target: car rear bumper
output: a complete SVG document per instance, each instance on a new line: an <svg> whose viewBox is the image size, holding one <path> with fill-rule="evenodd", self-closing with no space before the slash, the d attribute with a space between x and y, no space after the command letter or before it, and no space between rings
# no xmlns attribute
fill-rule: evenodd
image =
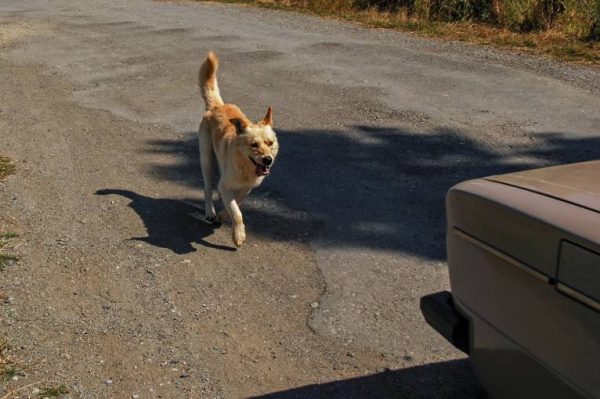
<svg viewBox="0 0 600 399"><path fill-rule="evenodd" d="M420 303L420 309L427 323L432 327L449 342L458 349L467 354L469 353L469 323L467 319L456 310L451 293L447 291L443 291L428 295L421 298Z"/></svg>

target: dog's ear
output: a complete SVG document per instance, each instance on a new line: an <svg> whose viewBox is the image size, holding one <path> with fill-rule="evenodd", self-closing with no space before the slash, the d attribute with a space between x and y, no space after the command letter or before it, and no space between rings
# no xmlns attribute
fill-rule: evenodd
<svg viewBox="0 0 600 399"><path fill-rule="evenodd" d="M231 123L235 126L237 135L238 134L242 134L245 133L247 126L245 122L242 119L238 118L233 118L228 121Z"/></svg>
<svg viewBox="0 0 600 399"><path fill-rule="evenodd" d="M262 124L271 126L273 125L272 108L270 105L265 116L262 121Z"/></svg>

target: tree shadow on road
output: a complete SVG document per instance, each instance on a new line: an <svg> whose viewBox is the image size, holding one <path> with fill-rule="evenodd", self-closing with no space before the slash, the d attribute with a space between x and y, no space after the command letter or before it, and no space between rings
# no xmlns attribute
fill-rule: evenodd
<svg viewBox="0 0 600 399"><path fill-rule="evenodd" d="M488 133L488 137L498 139L496 146L490 146L478 137L474 138L455 130L438 128L425 132L417 132L395 128L377 128L365 126L355 126L343 131L309 130L278 130L281 150L271 176L250 196L271 195L290 209L304 210L315 219L325 221L317 236L323 246L370 248L408 253L435 260L445 259L445 194L450 187L464 180L544 166L596 159L600 159L600 138L573 138L557 133L541 133L533 135L522 132L515 144L503 144L503 131ZM176 157L176 162L169 165L150 165L148 171L155 178L176 181L184 185L201 188L201 182L196 133L191 131L184 139L149 141L146 152L166 154ZM272 215L262 215L259 208L247 216L248 224L252 226L253 218L276 217ZM261 234L260 230L254 230L253 234Z"/></svg>
<svg viewBox="0 0 600 399"><path fill-rule="evenodd" d="M349 379L305 386L288 390L252 397L256 399L303 399L307 398L316 399L395 399L482 399L486 397L485 393L473 380L471 366L467 360L456 360L396 370L389 370L371 375Z"/></svg>
<svg viewBox="0 0 600 399"><path fill-rule="evenodd" d="M213 234L215 226L199 220L195 216L201 212L201 208L187 202L170 199L158 199L145 196L128 190L114 189L104 189L96 191L96 195L119 195L131 200L128 206L134 210L142 220L147 231L147 237L134 237L130 239L144 242L158 247L167 248L178 254L184 254L196 251L192 244L196 243L211 248L230 251L234 252L235 248L206 242L204 238Z"/></svg>

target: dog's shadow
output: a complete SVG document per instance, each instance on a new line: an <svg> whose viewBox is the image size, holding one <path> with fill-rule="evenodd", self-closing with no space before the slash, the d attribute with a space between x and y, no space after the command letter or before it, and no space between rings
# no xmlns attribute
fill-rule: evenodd
<svg viewBox="0 0 600 399"><path fill-rule="evenodd" d="M171 199L160 199L148 197L128 190L118 189L104 189L96 191L95 195L120 195L132 201L127 205L135 211L144 223L147 233L147 237L134 237L130 239L145 242L151 245L169 249L178 254L184 254L197 251L192 244L196 243L211 248L229 251L236 251L233 247L210 243L203 239L213 234L214 230L217 226L204 222L197 216L203 213L200 208L192 203Z"/></svg>

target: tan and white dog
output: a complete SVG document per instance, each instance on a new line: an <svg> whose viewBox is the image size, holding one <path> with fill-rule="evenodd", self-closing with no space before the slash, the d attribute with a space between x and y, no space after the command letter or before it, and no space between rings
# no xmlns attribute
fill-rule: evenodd
<svg viewBox="0 0 600 399"><path fill-rule="evenodd" d="M244 222L239 206L251 190L259 185L270 172L279 148L277 138L272 126L272 110L270 106L262 122L252 123L236 105L224 104L219 91L216 74L218 67L218 58L211 51L199 69L199 85L206 107L199 130L199 143L202 173L204 182L205 216L209 222L217 222L229 216L233 222L232 236L234 244L239 247L243 244L246 238ZM225 208L217 217L212 198L212 193L215 157L219 168L219 180L217 188Z"/></svg>

